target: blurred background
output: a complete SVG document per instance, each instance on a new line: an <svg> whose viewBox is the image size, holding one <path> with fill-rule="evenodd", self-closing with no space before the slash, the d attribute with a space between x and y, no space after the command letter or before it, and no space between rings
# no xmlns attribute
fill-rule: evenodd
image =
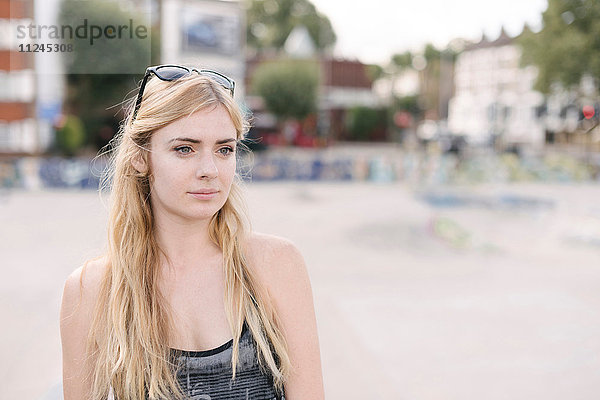
<svg viewBox="0 0 600 400"><path fill-rule="evenodd" d="M64 279L86 260L101 253L106 243L107 195L97 190L106 159L98 154L120 128L123 100L135 96L146 66L165 63L186 64L219 70L236 80L236 99L253 120L246 144L254 151L240 158L254 229L292 239L304 254L311 277L319 330L326 399L596 399L600 390L600 123L600 3L596 0L455 0L341 2L334 0L0 0L0 266L0 317L4 327L0 336L0 399L62 399L59 309Z"/></svg>

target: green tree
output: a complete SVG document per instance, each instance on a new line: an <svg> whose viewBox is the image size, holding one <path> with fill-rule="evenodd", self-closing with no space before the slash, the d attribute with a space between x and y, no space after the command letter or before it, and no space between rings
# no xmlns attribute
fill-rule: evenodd
<svg viewBox="0 0 600 400"><path fill-rule="evenodd" d="M391 60L393 66L400 70L402 70L408 68L412 68L413 56L413 54L409 51L405 51L404 53L396 54L392 55Z"/></svg>
<svg viewBox="0 0 600 400"><path fill-rule="evenodd" d="M307 29L317 49L322 50L333 45L336 40L336 35L328 18L317 11L314 5L309 0L247 0L247 31L246 36L248 46L260 50L268 48L281 49L291 31L297 26L304 25Z"/></svg>
<svg viewBox="0 0 600 400"><path fill-rule="evenodd" d="M373 82L385 76L385 71L383 67L377 64L368 64L370 65L366 65L366 71L367 75L371 81L372 82Z"/></svg>
<svg viewBox="0 0 600 400"><path fill-rule="evenodd" d="M554 82L560 83L567 88L572 88L580 83L581 79L584 75L590 75L594 80L597 89L600 78L600 19L600 2L596 0L548 0L548 5L542 16L543 28L537 33L527 30L519 37L518 41L523 47L522 63L527 64L535 64L539 71L535 89L548 94Z"/></svg>
<svg viewBox="0 0 600 400"><path fill-rule="evenodd" d="M97 133L103 127L110 126L114 132L118 129L119 120L124 116L119 114L120 106L126 95L135 95L135 88L149 62L151 64L158 62L160 44L157 30L153 30L147 26L148 40L131 40L128 35L111 39L105 37L97 39L91 45L89 36L83 39L66 39L65 44L72 44L73 51L65 54L64 60L65 64L67 88L64 108L67 114L79 115L84 126L84 131L88 133L87 141L97 147L103 146L108 141ZM86 19L88 26L94 25L102 27L128 25L131 18L135 27L144 23L136 15L123 11L117 2L110 2L95 0L62 0L58 19L61 25L74 27L81 26ZM134 75L131 71L140 71Z"/></svg>
<svg viewBox="0 0 600 400"><path fill-rule="evenodd" d="M406 111L410 113L415 117L420 118L423 110L420 107L418 99L418 95L412 95L408 96L399 97L394 99L393 107L396 110Z"/></svg>
<svg viewBox="0 0 600 400"><path fill-rule="evenodd" d="M68 157L76 155L77 151L81 149L85 141L85 131L81 119L73 115L69 115L64 118L63 125L56 131L56 147L60 152Z"/></svg>
<svg viewBox="0 0 600 400"><path fill-rule="evenodd" d="M130 72L144 70L150 60L151 52L151 28L145 22L139 14L124 11L118 2L101 0L62 0L59 18L62 26L69 26L74 28L76 35L72 38L65 38L66 43L72 44L73 51L65 53L64 59L69 73L81 73L112 74L122 71ZM87 24L87 30L80 29Z"/></svg>
<svg viewBox="0 0 600 400"><path fill-rule="evenodd" d="M430 43L427 43L425 47L424 52L424 56L427 62L429 63L433 61L438 61L440 57L441 53L435 46Z"/></svg>
<svg viewBox="0 0 600 400"><path fill-rule="evenodd" d="M363 141L369 140L371 134L376 128L384 126L386 122L385 110L383 110L361 106L357 106L349 109L346 118L346 123L348 131L352 134L352 139Z"/></svg>
<svg viewBox="0 0 600 400"><path fill-rule="evenodd" d="M317 88L319 79L318 66L315 62L307 61L282 60L278 61L265 63L259 66L255 72L253 80L254 90L264 101L265 107L281 121L290 118L301 120L316 110L317 100Z"/></svg>

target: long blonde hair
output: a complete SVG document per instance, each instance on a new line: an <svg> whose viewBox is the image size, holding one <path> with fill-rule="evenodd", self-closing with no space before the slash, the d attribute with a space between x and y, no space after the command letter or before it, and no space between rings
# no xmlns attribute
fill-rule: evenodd
<svg viewBox="0 0 600 400"><path fill-rule="evenodd" d="M132 161L141 157L148 162L147 151L154 131L197 110L221 104L226 108L236 129L239 147L247 131L247 121L228 91L208 78L195 73L169 83L155 78L149 79L136 120L132 122L133 98L128 103L127 116L111 143L110 160L101 184L102 188L109 187L111 191L106 257L108 266L101 285L87 345L88 356L93 357L92 400L106 399L111 389L118 400L142 399L147 394L152 399L175 397L184 398L176 378L176 366L172 362L168 345L169 315L157 286L159 254L167 255L160 249L155 237L153 214L149 200L152 177L151 171L139 172L133 166ZM291 370L287 347L276 312L267 294L245 259L241 243L251 230L243 197L241 178L237 172L226 203L212 218L209 224L209 238L222 250L225 279L224 303L233 338L232 365L232 380L236 376L239 342L245 320L257 345L260 368L272 375L275 388L280 391Z"/></svg>

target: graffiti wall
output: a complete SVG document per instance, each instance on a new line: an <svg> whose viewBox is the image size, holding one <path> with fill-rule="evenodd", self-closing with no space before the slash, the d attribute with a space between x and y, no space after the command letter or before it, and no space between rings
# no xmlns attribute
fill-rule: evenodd
<svg viewBox="0 0 600 400"><path fill-rule="evenodd" d="M309 181L356 181L389 182L405 181L410 183L427 184L496 183L526 181L561 182L593 181L600 180L599 167L565 155L549 155L545 157L522 159L512 154L484 155L460 158L452 154L444 155L433 155L421 153L393 152L368 154L336 152L323 153L317 150L307 149L301 153L269 152L254 153L250 156L240 156L237 169L245 181L277 181L286 180ZM0 161L0 187L32 189L41 188L67 188L98 189L102 175L106 168L106 160L102 158L77 158L67 159L56 157L43 158L22 158L9 161Z"/></svg>

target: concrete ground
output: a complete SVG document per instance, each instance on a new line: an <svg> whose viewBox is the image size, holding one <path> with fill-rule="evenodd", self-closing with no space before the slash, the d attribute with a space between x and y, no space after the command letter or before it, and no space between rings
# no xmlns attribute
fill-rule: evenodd
<svg viewBox="0 0 600 400"><path fill-rule="evenodd" d="M596 399L600 390L600 255L600 185L552 185L544 184L435 188L438 199L455 194L479 200L449 209L422 201L423 191L403 184L337 183L289 183L249 183L248 199L255 230L283 236L293 240L304 254L311 277L317 314L327 399L469 400ZM105 243L106 211L95 191L0 192L0 253L3 277L0 281L0 317L3 322L0 344L0 399L60 399L61 361L58 315L63 282L71 271L99 252Z"/></svg>

